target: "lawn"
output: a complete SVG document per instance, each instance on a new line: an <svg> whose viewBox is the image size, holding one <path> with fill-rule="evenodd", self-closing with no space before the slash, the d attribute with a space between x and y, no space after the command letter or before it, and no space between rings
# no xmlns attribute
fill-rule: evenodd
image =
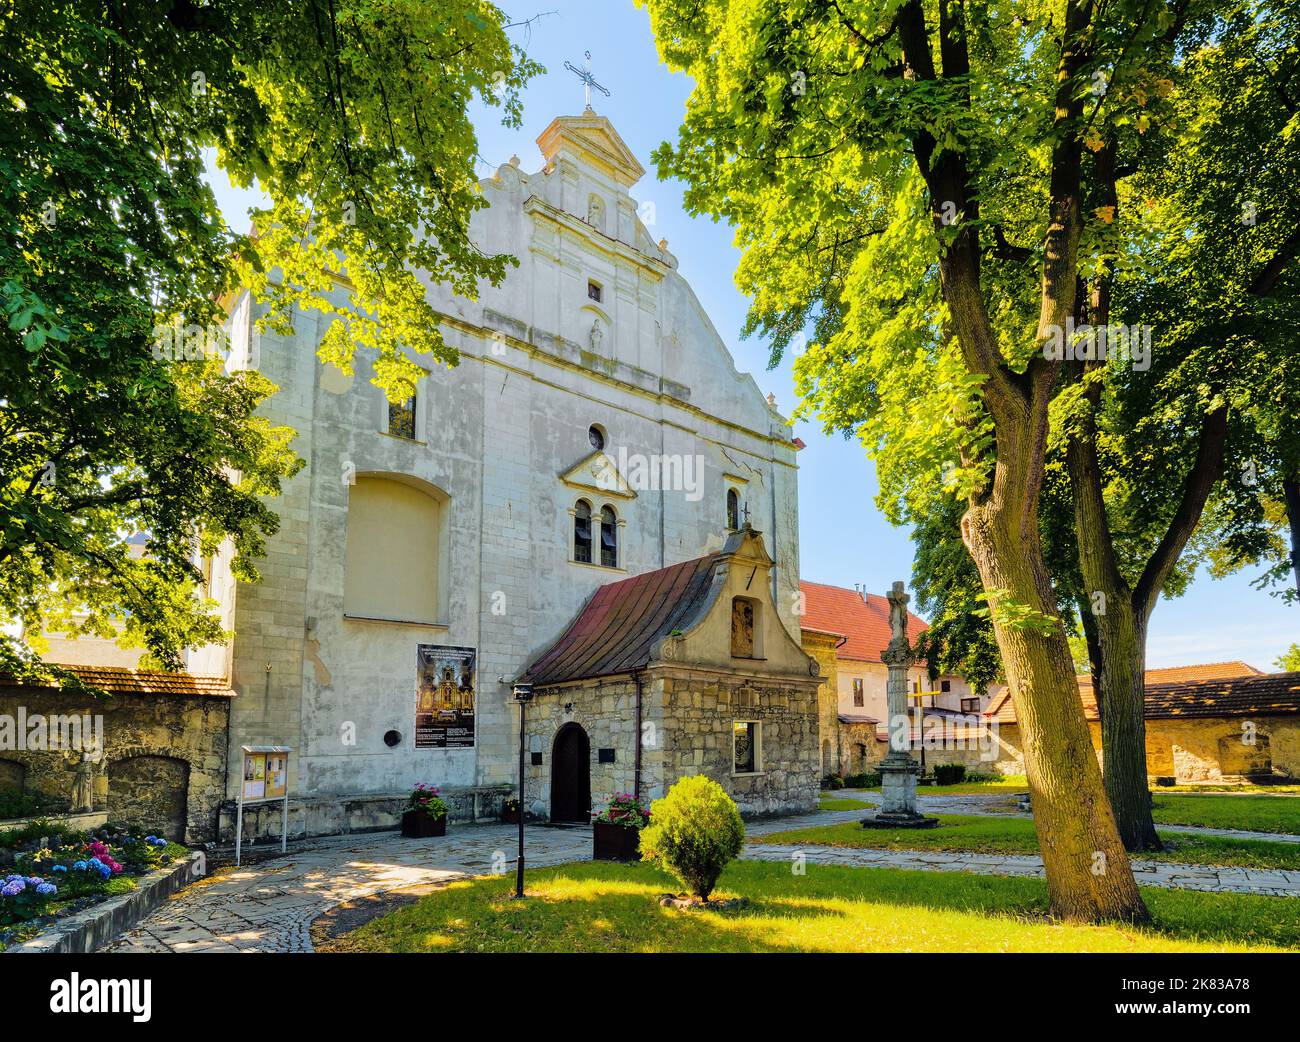
<svg viewBox="0 0 1300 1042"><path fill-rule="evenodd" d="M676 887L669 878L646 864L581 863L531 871L527 877L528 900L511 900L512 878L484 877L455 883L325 946L325 950L396 952L854 952L877 951L1092 952L1233 951L1300 948L1300 902L1267 897L1146 889L1142 893L1156 922L1152 928L1066 925L1047 918L1047 886L1040 880L811 865L802 877L782 863L734 861L722 878L717 897L746 896L751 906L727 912L682 911L658 907L656 895Z"/></svg>
<svg viewBox="0 0 1300 1042"><path fill-rule="evenodd" d="M864 801L850 798L843 798L822 796L819 803L819 811L846 811L871 809L872 805Z"/></svg>
<svg viewBox="0 0 1300 1042"><path fill-rule="evenodd" d="M961 851L1001 854L1037 854L1039 850L1032 820L1025 818L985 816L939 815L940 826L930 829L865 829L856 821L823 826L812 826L762 835L762 843L814 846L818 845L902 850ZM1300 870L1300 844L1287 844L1264 840L1242 840L1175 833L1161 833L1167 849L1150 855L1155 860L1193 864L1209 864L1250 868Z"/></svg>
<svg viewBox="0 0 1300 1042"><path fill-rule="evenodd" d="M1265 832L1300 834L1300 798L1291 796L1247 795L1166 795L1155 791L1153 795L1153 817L1158 824L1175 824Z"/></svg>

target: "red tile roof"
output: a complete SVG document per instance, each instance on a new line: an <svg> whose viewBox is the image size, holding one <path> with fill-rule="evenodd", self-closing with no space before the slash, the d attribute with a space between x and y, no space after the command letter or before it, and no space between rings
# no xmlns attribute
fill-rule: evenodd
<svg viewBox="0 0 1300 1042"><path fill-rule="evenodd" d="M1181 717L1201 718L1225 716L1300 714L1300 673L1265 674L1243 662L1227 662L1153 670L1146 672L1146 719L1163 719ZM1008 690L992 701L985 715L996 717L1000 724L1015 724L1016 718ZM1094 721L1099 719L1091 678L1078 677L1080 694L1086 719Z"/></svg>
<svg viewBox="0 0 1300 1042"><path fill-rule="evenodd" d="M561 637L529 666L521 679L538 686L631 672L647 665L658 643L676 629L685 629L708 600L714 568L723 555L717 553L601 586Z"/></svg>
<svg viewBox="0 0 1300 1042"><path fill-rule="evenodd" d="M161 696L232 698L236 695L225 678L212 676L198 676L183 672L174 673L134 670L125 668L76 665L59 665L60 669L73 673L86 684L114 694ZM29 688L60 690L56 684L34 685L9 676L0 675L0 688Z"/></svg>
<svg viewBox="0 0 1300 1042"><path fill-rule="evenodd" d="M848 639L837 651L837 658L881 663L881 652L888 646L891 635L888 600L882 595L868 594L864 597L855 590L817 583L802 581L800 587L805 600L801 626L806 629L824 632L844 634ZM928 628L928 623L909 611L908 637L914 642L917 636Z"/></svg>

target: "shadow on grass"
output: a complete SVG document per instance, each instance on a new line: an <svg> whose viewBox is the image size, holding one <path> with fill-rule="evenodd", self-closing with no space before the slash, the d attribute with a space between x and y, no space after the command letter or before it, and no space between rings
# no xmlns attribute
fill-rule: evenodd
<svg viewBox="0 0 1300 1042"><path fill-rule="evenodd" d="M747 896L749 907L727 911L682 911L658 907L657 895L680 887L650 866L583 863L529 872L527 900L513 901L509 879L490 876L458 883L350 933L338 950L370 951L711 952L851 951L926 948L933 950L1077 950L1096 946L1116 950L1224 944L1300 947L1300 902L1278 898L1155 890L1143 891L1157 923L1143 930L1120 926L1084 927L1056 923L1047 916L1047 891L1043 881L961 874L809 865L805 876L794 875L787 864L737 861L723 875L716 897Z"/></svg>

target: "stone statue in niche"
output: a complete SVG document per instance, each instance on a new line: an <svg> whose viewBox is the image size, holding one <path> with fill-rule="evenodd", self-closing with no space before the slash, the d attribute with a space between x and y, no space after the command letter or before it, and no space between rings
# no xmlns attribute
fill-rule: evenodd
<svg viewBox="0 0 1300 1042"><path fill-rule="evenodd" d="M85 813L93 810L93 762L88 752L84 752L75 770L70 803L70 812L75 813Z"/></svg>
<svg viewBox="0 0 1300 1042"><path fill-rule="evenodd" d="M732 610L731 643L731 657L754 658L754 608L750 601L738 597L733 599Z"/></svg>
<svg viewBox="0 0 1300 1042"><path fill-rule="evenodd" d="M604 231L604 205L602 200L598 196L592 195L589 200L589 204L587 218L587 222L599 230Z"/></svg>
<svg viewBox="0 0 1300 1042"><path fill-rule="evenodd" d="M600 353L601 346L604 338L603 324L599 318L593 320L588 339L590 350L594 353Z"/></svg>

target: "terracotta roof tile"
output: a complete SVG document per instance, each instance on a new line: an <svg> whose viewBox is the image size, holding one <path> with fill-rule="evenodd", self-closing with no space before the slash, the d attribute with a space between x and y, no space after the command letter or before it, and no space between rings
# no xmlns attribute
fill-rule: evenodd
<svg viewBox="0 0 1300 1042"><path fill-rule="evenodd" d="M881 652L888 646L891 635L888 600L882 595L870 594L863 596L854 590L823 584L802 581L800 585L805 600L801 626L809 630L844 634L848 639L837 651L837 658L860 661L881 662ZM909 611L908 636L914 642L917 636L928 628L928 623Z"/></svg>
<svg viewBox="0 0 1300 1042"><path fill-rule="evenodd" d="M1300 673L1265 674L1243 662L1227 662L1152 670L1146 672L1146 718L1194 717L1198 718L1247 715L1271 715L1300 713ZM1009 691L1004 691L988 707L985 714L996 718L1000 724L1015 724L1016 719ZM1099 719L1091 677L1077 677L1086 719L1093 721Z"/></svg>
<svg viewBox="0 0 1300 1042"><path fill-rule="evenodd" d="M135 670L118 667L104 667L77 665L63 665L59 667L75 674L84 682L113 694L161 696L234 698L235 694L225 677L198 676L183 672L177 673ZM29 689L34 686L0 674L0 688ZM57 685L47 685L40 688L57 690Z"/></svg>

